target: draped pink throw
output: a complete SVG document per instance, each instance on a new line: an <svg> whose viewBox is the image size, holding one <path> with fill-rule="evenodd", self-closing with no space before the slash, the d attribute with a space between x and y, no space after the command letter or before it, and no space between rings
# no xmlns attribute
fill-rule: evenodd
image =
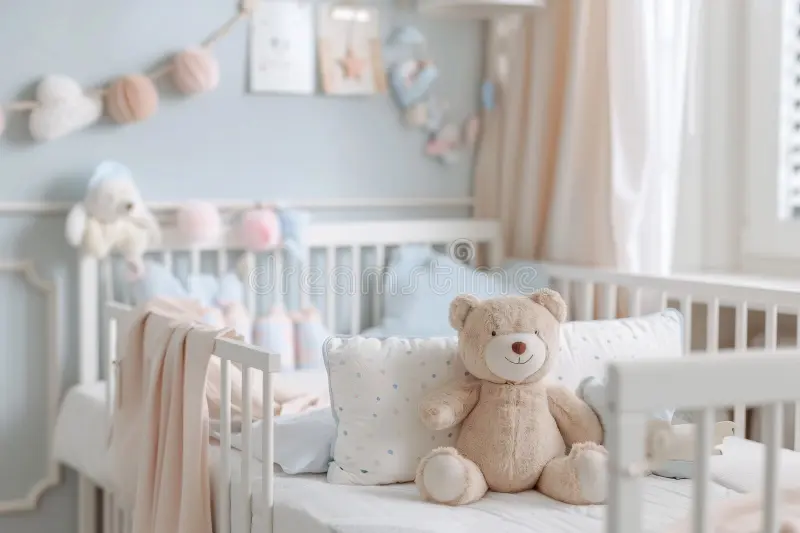
<svg viewBox="0 0 800 533"><path fill-rule="evenodd" d="M202 309L195 302L158 299L144 306L136 316L126 338L119 340L124 356L119 365L117 404L112 423L112 446L118 494L124 507L133 510L133 533L212 533L211 495L208 460L209 418L206 394L206 377L216 339L222 336L234 337L231 329L216 329L200 324Z"/></svg>

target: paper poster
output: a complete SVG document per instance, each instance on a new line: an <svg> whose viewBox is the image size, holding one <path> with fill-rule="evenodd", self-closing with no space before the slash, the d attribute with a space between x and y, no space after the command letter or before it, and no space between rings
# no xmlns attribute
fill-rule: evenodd
<svg viewBox="0 0 800 533"><path fill-rule="evenodd" d="M326 93L340 95L366 95L385 92L386 86L379 31L379 12L377 8L348 4L322 4L317 7L318 45L318 54L323 88Z"/></svg>
<svg viewBox="0 0 800 533"><path fill-rule="evenodd" d="M309 2L261 0L256 5L251 24L250 53L251 68L250 77L250 92L260 92L312 94L316 91L316 73L314 51L314 5Z"/></svg>

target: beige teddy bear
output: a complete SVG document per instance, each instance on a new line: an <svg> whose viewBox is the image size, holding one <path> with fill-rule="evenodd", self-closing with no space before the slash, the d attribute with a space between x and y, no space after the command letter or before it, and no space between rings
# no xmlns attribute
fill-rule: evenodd
<svg viewBox="0 0 800 533"><path fill-rule="evenodd" d="M591 408L566 387L545 380L559 354L560 325L566 318L566 304L557 292L545 288L529 297L505 297L480 301L473 296L461 295L450 304L450 323L458 331L460 356L470 374L428 395L420 404L420 415L424 424L434 430L442 430L463 423L456 447L436 448L421 461L417 471L416 483L424 499L450 505L468 504L479 500L489 490L507 493L536 489L554 499L573 504L598 504L606 500L607 451L601 446L603 435L601 423Z"/></svg>

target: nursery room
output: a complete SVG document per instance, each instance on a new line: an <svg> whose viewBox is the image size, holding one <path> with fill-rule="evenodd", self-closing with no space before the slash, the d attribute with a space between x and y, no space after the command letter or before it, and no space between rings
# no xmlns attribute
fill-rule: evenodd
<svg viewBox="0 0 800 533"><path fill-rule="evenodd" d="M8 49L0 82L0 237L0 327L6 348L0 358L0 533L569 533L800 533L800 200L800 0L231 0L110 3L0 0L0 40Z"/></svg>

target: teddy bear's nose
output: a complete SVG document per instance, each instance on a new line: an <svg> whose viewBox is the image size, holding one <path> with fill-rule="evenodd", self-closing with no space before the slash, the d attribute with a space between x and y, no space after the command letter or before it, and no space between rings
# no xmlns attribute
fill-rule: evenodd
<svg viewBox="0 0 800 533"><path fill-rule="evenodd" d="M125 210L129 212L133 210L134 206L134 204L129 202L125 204Z"/></svg>
<svg viewBox="0 0 800 533"><path fill-rule="evenodd" d="M512 345L512 349L515 354L521 355L525 352L526 348L526 344L522 342L514 342Z"/></svg>

